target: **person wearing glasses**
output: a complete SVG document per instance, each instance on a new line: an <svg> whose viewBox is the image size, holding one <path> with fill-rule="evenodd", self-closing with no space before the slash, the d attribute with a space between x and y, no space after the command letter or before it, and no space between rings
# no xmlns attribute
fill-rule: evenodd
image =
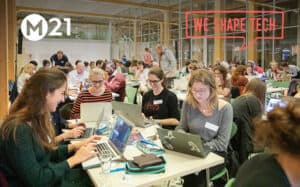
<svg viewBox="0 0 300 187"><path fill-rule="evenodd" d="M154 67L149 70L147 82L151 90L147 92L143 95L142 102L142 111L145 117L154 120L158 123L164 127L174 129L174 127L178 125L180 116L179 113L177 96L172 92L167 89L164 84L165 80L164 73L162 69L158 67Z"/></svg>
<svg viewBox="0 0 300 187"><path fill-rule="evenodd" d="M90 86L88 89L80 93L77 98L73 106L72 111L71 117L72 119L76 119L80 118L80 105L81 103L100 102L111 102L112 100L112 94L110 90L105 86L104 81L104 73L102 69L98 68L93 68L90 72L89 78Z"/></svg>
<svg viewBox="0 0 300 187"><path fill-rule="evenodd" d="M185 102L183 104L180 123L176 130L183 132L200 135L205 147L211 151L225 158L226 158L226 153L229 142L233 118L233 111L231 105L223 99L218 99L217 92L217 87L215 77L213 73L207 70L197 70L193 72L188 83L188 91ZM192 174L184 177L184 186L205 186L205 173L202 172L198 175ZM211 176L212 176L222 169L225 165L219 166L210 169Z"/></svg>

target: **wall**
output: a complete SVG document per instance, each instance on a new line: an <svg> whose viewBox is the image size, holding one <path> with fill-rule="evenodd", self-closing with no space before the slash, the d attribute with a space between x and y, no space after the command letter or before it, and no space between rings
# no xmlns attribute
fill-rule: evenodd
<svg viewBox="0 0 300 187"><path fill-rule="evenodd" d="M47 59L49 60L51 56L59 50L62 50L68 57L70 62L74 63L78 59L85 61L94 61L98 59L109 59L110 53L110 43L105 41L93 40L78 40L48 39L44 39L40 41L35 42L24 39L23 44L23 56L29 56L30 59L38 61L40 68L42 65L42 60Z"/></svg>

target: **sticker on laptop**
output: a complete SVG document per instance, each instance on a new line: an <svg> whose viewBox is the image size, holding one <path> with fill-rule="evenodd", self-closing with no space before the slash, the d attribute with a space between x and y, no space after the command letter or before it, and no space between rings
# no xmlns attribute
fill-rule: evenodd
<svg viewBox="0 0 300 187"><path fill-rule="evenodd" d="M200 149L198 147L194 142L190 141L188 141L188 145L190 146L190 150L193 152L197 152L200 153Z"/></svg>

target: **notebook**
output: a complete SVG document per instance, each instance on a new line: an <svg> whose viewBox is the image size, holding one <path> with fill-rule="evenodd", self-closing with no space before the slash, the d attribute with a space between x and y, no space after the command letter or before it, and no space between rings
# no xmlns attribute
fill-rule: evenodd
<svg viewBox="0 0 300 187"><path fill-rule="evenodd" d="M128 120L122 116L118 116L116 120L116 122L113 129L112 128L111 134L108 140L108 141L101 142L96 145L98 154L105 155L110 155L113 161L114 160L123 160L125 159L123 155L129 137L131 133L133 127L129 120ZM96 157L82 163L82 168L87 169L100 166L100 162L98 158L99 157Z"/></svg>
<svg viewBox="0 0 300 187"><path fill-rule="evenodd" d="M100 124L101 122L105 122L110 121L112 114L112 103L110 102L93 102L91 103L81 103L80 108L80 117L81 121L85 123L87 128L97 128Z"/></svg>
<svg viewBox="0 0 300 187"><path fill-rule="evenodd" d="M199 157L206 157L209 152L209 149L204 146L200 136L198 135L187 133L180 132L166 129L158 128L157 127L157 131L162 144L165 148L170 150L187 154Z"/></svg>
<svg viewBox="0 0 300 187"><path fill-rule="evenodd" d="M284 107L288 104L287 103L286 101L283 101L280 99L271 98L268 103L266 108L265 111L267 113L273 110L275 106L279 105L280 107Z"/></svg>
<svg viewBox="0 0 300 187"><path fill-rule="evenodd" d="M132 121L135 125L136 126L146 128L144 127L148 127L156 123L152 120L145 120L142 116L142 110L141 105L124 103L122 102L113 101L112 104L113 109L116 114L119 114L126 117L128 120Z"/></svg>

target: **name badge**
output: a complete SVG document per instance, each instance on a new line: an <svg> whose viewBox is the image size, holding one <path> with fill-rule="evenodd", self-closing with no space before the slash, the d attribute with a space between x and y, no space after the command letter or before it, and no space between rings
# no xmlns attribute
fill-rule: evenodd
<svg viewBox="0 0 300 187"><path fill-rule="evenodd" d="M155 105L162 104L163 102L163 100L161 99L159 100L154 100L153 103Z"/></svg>
<svg viewBox="0 0 300 187"><path fill-rule="evenodd" d="M208 122L205 123L205 128L206 128L213 131L217 131L219 127L219 126L216 125Z"/></svg>

